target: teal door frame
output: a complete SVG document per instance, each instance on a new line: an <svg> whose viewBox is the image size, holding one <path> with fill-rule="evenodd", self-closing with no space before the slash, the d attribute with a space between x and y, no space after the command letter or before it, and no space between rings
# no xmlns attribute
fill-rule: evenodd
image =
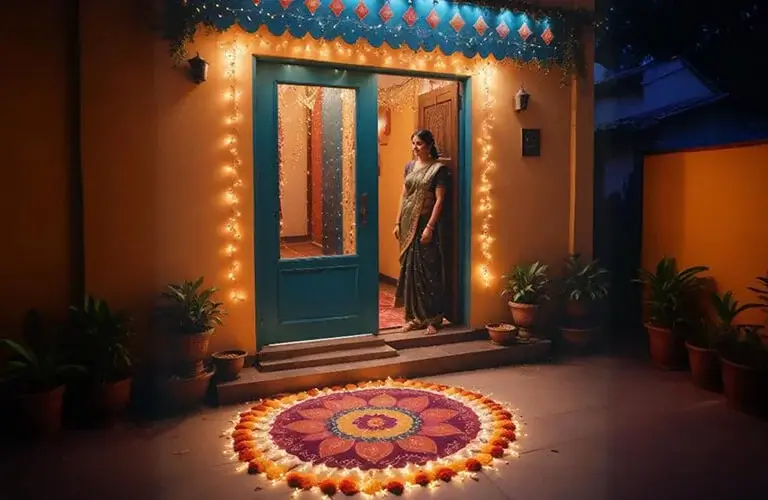
<svg viewBox="0 0 768 500"><path fill-rule="evenodd" d="M253 56L253 88L254 124L253 128L254 174L254 225L258 226L259 215L257 198L261 189L270 189L264 185L266 180L259 173L260 156L271 148L276 150L277 135L271 136L256 127L257 94L257 65L284 65L299 69L321 71L327 76L331 71L337 77L344 74L368 75L375 78L376 74L449 80L458 82L461 90L459 98L458 136L459 142L458 187L458 272L461 295L459 299L459 323L468 324L470 316L471 281L472 155L472 77L430 72L418 72L388 68L351 65L267 56ZM264 320L271 315L277 314L277 296L269 293L276 283L269 279L264 251L274 254L272 262L279 262L279 251L277 247L269 249L262 232L256 226L254 241L257 334L257 350L270 343L277 343L267 334L269 326ZM374 190L368 191L370 222L375 228L375 259L376 275L378 280L378 179ZM361 334L378 332L378 289L376 295L365 307L369 309L375 305L376 325L372 328L356 332ZM292 83L333 87L326 79L310 80ZM278 207L274 206L272 213L278 218ZM377 120L375 116L370 126L377 127ZM335 86L350 88L349 84L336 84ZM272 189L279 189L276 182ZM276 141L270 145L269 140Z"/></svg>

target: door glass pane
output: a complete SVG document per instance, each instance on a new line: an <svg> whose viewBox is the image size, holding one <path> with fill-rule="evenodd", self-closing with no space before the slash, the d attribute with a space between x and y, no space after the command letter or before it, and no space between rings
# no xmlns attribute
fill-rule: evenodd
<svg viewBox="0 0 768 500"><path fill-rule="evenodd" d="M278 129L280 204L280 257L286 259L351 254L356 253L355 238L356 233L355 146L356 112L354 89L346 89L280 84L278 88Z"/></svg>

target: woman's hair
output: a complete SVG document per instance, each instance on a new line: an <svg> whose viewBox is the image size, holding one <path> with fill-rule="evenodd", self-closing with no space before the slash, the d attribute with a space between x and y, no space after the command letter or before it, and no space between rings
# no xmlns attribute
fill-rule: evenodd
<svg viewBox="0 0 768 500"><path fill-rule="evenodd" d="M431 131L424 129L420 129L413 133L412 137L418 137L421 141L430 146L430 155L433 159L437 159L439 157L439 153L435 143L434 137Z"/></svg>

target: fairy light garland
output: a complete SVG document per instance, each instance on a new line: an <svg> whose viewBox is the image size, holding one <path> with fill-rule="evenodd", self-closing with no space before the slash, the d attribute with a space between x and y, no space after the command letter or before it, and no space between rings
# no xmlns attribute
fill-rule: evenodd
<svg viewBox="0 0 768 500"><path fill-rule="evenodd" d="M237 256L242 238L240 230L240 220L242 215L238 193L243 184L240 174L242 163L239 146L240 138L238 125L242 119L240 108L240 92L237 79L237 61L240 51L236 38L224 50L225 57L227 62L225 76L228 86L227 95L228 109L226 120L227 129L226 144L230 157L228 164L224 166L224 172L229 181L225 191L225 199L229 207L230 212L225 223L225 228L229 241L224 251L229 260L227 278L231 285L230 299L237 303L245 300L245 294L238 288L241 266Z"/></svg>
<svg viewBox="0 0 768 500"><path fill-rule="evenodd" d="M494 238L491 232L491 224L493 216L493 202L491 193L492 187L490 176L496 166L492 158L493 143L492 134L494 123L493 109L495 100L491 92L492 82L494 75L494 69L489 63L481 71L480 78L481 88L483 95L483 109L480 135L478 139L480 150L480 162L482 169L480 176L480 184L478 190L479 197L478 210L481 216L480 233L479 237L480 241L481 262L479 266L480 277L486 289L492 285L494 277L491 270L492 260L492 254L491 249Z"/></svg>

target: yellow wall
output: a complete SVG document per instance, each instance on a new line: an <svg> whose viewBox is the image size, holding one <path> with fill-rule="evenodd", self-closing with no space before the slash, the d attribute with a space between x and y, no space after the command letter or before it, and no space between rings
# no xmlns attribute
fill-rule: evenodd
<svg viewBox="0 0 768 500"><path fill-rule="evenodd" d="M82 70L82 117L86 247L86 284L90 290L143 316L166 283L202 275L228 293L231 287L225 278L230 261L220 252L226 241L221 229L228 212L219 200L226 185L220 171L224 160L226 68L222 45L231 42L235 34L244 50L237 64L243 116L239 131L242 138L251 137L250 54L262 54L404 68L416 70L469 73L474 76L472 91L472 138L482 138L482 118L488 114L480 75L483 62L455 57L434 59L407 51L364 52L365 42L355 51L331 43L275 37L262 30L257 36L233 31L223 35L199 36L191 52L197 51L211 63L209 81L197 87L188 81L182 68L173 68L166 47L151 30L152 2L109 2L82 0L83 65ZM490 66L488 94L493 98L490 158L497 164L488 174L493 202L490 271L494 278L487 288L475 270L483 258L476 243L484 215L475 209L484 166L479 142L473 143L472 182L473 186L471 324L476 326L506 318L505 306L498 294L498 277L514 263L539 259L557 266L574 246L586 254L591 254L592 102L590 79L573 90L561 87L559 70L549 74L497 63ZM212 349L238 347L255 351L255 326L253 260L252 146L246 139L240 145L242 165L240 273L234 286L246 292L246 301L227 304L231 315L213 340ZM521 127L542 128L542 157L520 159ZM513 98L522 79L532 98L529 110L519 115L512 110Z"/></svg>
<svg viewBox="0 0 768 500"><path fill-rule="evenodd" d="M731 289L739 301L755 301L754 295L745 288L757 285L756 277L765 275L768 264L768 233L765 221L765 189L768 184L768 145L647 156L644 165L643 235L642 265L647 268L655 265L664 255L677 258L680 268L698 265L707 265L720 293ZM766 316L760 311L746 311L739 320L745 322L763 322Z"/></svg>
<svg viewBox="0 0 768 500"><path fill-rule="evenodd" d="M4 126L0 139L3 178L0 182L0 212L3 216L0 256L0 336L17 335L25 310L36 307L47 316L64 317L69 300L70 270L69 168L71 161L71 139L73 130L68 97L70 90L66 71L70 63L68 33L71 22L65 1L47 0L35 4L34 13L30 14L29 2L25 0L3 1L3 27L0 31L0 59L4 67L0 97L0 113Z"/></svg>

